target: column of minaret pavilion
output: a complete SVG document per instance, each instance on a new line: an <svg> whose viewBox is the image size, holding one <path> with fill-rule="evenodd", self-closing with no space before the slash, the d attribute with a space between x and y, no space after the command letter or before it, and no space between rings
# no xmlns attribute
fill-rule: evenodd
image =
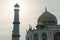
<svg viewBox="0 0 60 40"><path fill-rule="evenodd" d="M14 18L13 27L12 36L12 40L19 40L20 35L19 34L19 23L20 25L19 18L19 5L17 4L13 7L15 7L14 11L15 13L14 14Z"/></svg>

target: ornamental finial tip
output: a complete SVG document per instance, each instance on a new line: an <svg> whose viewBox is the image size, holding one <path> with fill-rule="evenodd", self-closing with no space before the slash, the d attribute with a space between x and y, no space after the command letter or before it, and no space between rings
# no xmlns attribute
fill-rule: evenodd
<svg viewBox="0 0 60 40"><path fill-rule="evenodd" d="M47 8L45 6L45 11L47 11Z"/></svg>

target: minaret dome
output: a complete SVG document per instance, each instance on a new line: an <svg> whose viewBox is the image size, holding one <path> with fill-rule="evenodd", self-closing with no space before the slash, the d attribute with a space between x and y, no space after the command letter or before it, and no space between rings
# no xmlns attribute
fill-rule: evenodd
<svg viewBox="0 0 60 40"><path fill-rule="evenodd" d="M14 6L15 8L19 8L20 6L16 3Z"/></svg>

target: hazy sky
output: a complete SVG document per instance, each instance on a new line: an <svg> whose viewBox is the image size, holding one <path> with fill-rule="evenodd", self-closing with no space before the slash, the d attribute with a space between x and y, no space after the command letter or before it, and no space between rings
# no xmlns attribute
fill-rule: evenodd
<svg viewBox="0 0 60 40"><path fill-rule="evenodd" d="M21 37L20 38L21 40L25 40L26 29L27 31L29 27L29 24L32 25L32 26L34 29L37 24L37 20L40 15L44 12L45 6L46 5L49 12L50 12L56 16L58 21L58 24L60 24L60 0L46 0L46 2L43 1L45 0L0 0L0 40L12 40L12 32L13 26L12 22L13 24L14 14L14 6L17 2L20 6L19 10L20 8L20 13L19 11L20 15L20 24L21 22L20 27L20 31Z"/></svg>

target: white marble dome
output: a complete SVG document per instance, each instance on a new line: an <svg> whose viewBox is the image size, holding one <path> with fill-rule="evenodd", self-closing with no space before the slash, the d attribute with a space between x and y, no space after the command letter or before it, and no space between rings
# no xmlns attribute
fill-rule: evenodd
<svg viewBox="0 0 60 40"><path fill-rule="evenodd" d="M57 19L54 15L47 11L47 9L45 9L45 12L40 16L39 17L37 23L37 25L41 25L41 23L45 25L56 25L57 23Z"/></svg>

